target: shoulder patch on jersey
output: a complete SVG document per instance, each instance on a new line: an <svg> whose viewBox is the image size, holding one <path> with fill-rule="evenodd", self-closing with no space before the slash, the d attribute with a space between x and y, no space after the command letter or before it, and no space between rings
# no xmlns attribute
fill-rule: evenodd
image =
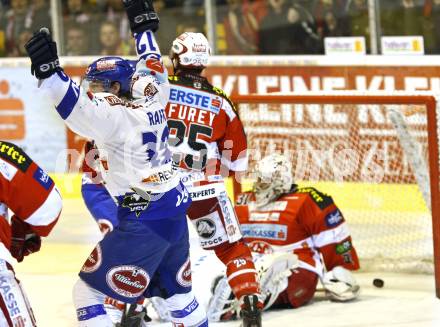
<svg viewBox="0 0 440 327"><path fill-rule="evenodd" d="M299 193L307 193L311 198L318 206L322 210L333 204L333 200L332 200L331 196L327 195L328 194L323 193L312 187L306 187L302 188L298 188L296 192Z"/></svg>
<svg viewBox="0 0 440 327"><path fill-rule="evenodd" d="M104 99L112 106L120 105L124 105L124 101L122 100L118 97L114 95L109 95L111 96L105 96Z"/></svg>
<svg viewBox="0 0 440 327"><path fill-rule="evenodd" d="M239 113L238 112L234 104L227 94L221 89L217 87L213 86L212 87L213 91L218 95L225 99L230 105L232 109L233 109L235 113Z"/></svg>
<svg viewBox="0 0 440 327"><path fill-rule="evenodd" d="M13 165L23 172L26 172L29 167L33 161L30 158L21 148L14 144L4 141L0 141L0 157Z"/></svg>
<svg viewBox="0 0 440 327"><path fill-rule="evenodd" d="M39 168L37 168L37 169L33 175L33 177L44 189L49 190L53 184L53 180L50 177L43 169Z"/></svg>

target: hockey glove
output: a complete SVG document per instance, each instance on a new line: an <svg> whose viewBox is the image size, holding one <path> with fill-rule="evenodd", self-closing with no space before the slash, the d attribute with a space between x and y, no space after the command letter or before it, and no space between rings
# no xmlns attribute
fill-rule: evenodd
<svg viewBox="0 0 440 327"><path fill-rule="evenodd" d="M351 272L343 267L337 266L332 270L325 273L321 281L325 289L326 293L330 300L338 302L343 302L350 301L355 299L359 296L360 292L360 287L356 280Z"/></svg>
<svg viewBox="0 0 440 327"><path fill-rule="evenodd" d="M53 41L49 31L47 28L43 27L38 32L34 33L32 37L25 45L26 50L31 60L31 73L39 79L45 79L49 77L53 74L58 71L62 71L62 69L59 62L56 43Z"/></svg>
<svg viewBox="0 0 440 327"><path fill-rule="evenodd" d="M11 244L10 251L12 256L19 262L23 261L24 257L32 253L39 251L41 246L41 237L34 232L29 224L20 219L14 215L11 220Z"/></svg>
<svg viewBox="0 0 440 327"><path fill-rule="evenodd" d="M147 30L150 30L154 32L158 30L159 26L159 18L153 7L152 0L124 0L124 6L127 14L131 29L132 33L141 33Z"/></svg>

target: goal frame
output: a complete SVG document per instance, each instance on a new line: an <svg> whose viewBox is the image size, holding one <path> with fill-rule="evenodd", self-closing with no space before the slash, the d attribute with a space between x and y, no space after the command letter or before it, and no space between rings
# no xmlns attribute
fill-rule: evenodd
<svg viewBox="0 0 440 327"><path fill-rule="evenodd" d="M430 185L432 226L433 238L434 270L436 297L440 299L440 214L439 157L439 140L437 118L440 114L436 112L439 98L436 95L425 92L425 93L409 95L408 93L402 94L385 93L361 94L356 94L356 91L350 93L349 91L336 92L332 91L331 94L327 93L295 94L282 94L276 93L268 94L236 95L231 97L234 104L241 104L314 104L357 105L361 104L372 105L422 105L426 106L427 117L428 143L428 153ZM241 185L234 178L234 194L237 194L241 189Z"/></svg>

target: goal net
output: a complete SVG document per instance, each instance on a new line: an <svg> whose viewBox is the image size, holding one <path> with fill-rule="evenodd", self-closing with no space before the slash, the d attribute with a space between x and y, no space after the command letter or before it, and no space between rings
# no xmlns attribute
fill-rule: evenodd
<svg viewBox="0 0 440 327"><path fill-rule="evenodd" d="M235 96L233 100L236 105L248 138L250 172L255 162L267 155L276 152L287 155L291 160L296 182L301 185L314 187L331 195L343 213L353 237L353 242L360 257L362 269L369 271L390 271L424 273L437 273L434 245L440 250L436 235L440 233L439 214L439 152L438 125L440 109L435 96L426 93L417 95L381 93L367 94L341 92L332 94L270 95Z"/></svg>

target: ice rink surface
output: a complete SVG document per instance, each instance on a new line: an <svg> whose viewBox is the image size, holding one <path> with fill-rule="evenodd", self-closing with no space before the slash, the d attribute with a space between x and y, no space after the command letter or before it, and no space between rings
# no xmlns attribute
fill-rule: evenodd
<svg viewBox="0 0 440 327"><path fill-rule="evenodd" d="M358 273L356 276L362 288L360 299L350 303L334 303L325 299L322 293L318 292L313 302L302 308L294 310L281 310L265 312L263 318L263 327L368 327L372 326L385 327L429 327L440 326L440 300L434 297L434 277L429 275L411 275L384 273ZM66 200L61 218L52 235L43 242L41 251L27 258L21 263L15 265L17 276L23 283L33 307L39 327L71 327L76 326L75 312L71 298L72 287L76 280L78 271L100 237L97 226L89 215L81 200ZM193 285L200 302L207 305L211 280L221 271L221 266L216 258L211 253L198 249L194 238L192 244ZM213 323L209 326L224 327L240 326L238 321L226 323ZM373 278L382 278L385 283L384 288L377 288L372 285ZM171 324L154 322L151 326L171 326Z"/></svg>

